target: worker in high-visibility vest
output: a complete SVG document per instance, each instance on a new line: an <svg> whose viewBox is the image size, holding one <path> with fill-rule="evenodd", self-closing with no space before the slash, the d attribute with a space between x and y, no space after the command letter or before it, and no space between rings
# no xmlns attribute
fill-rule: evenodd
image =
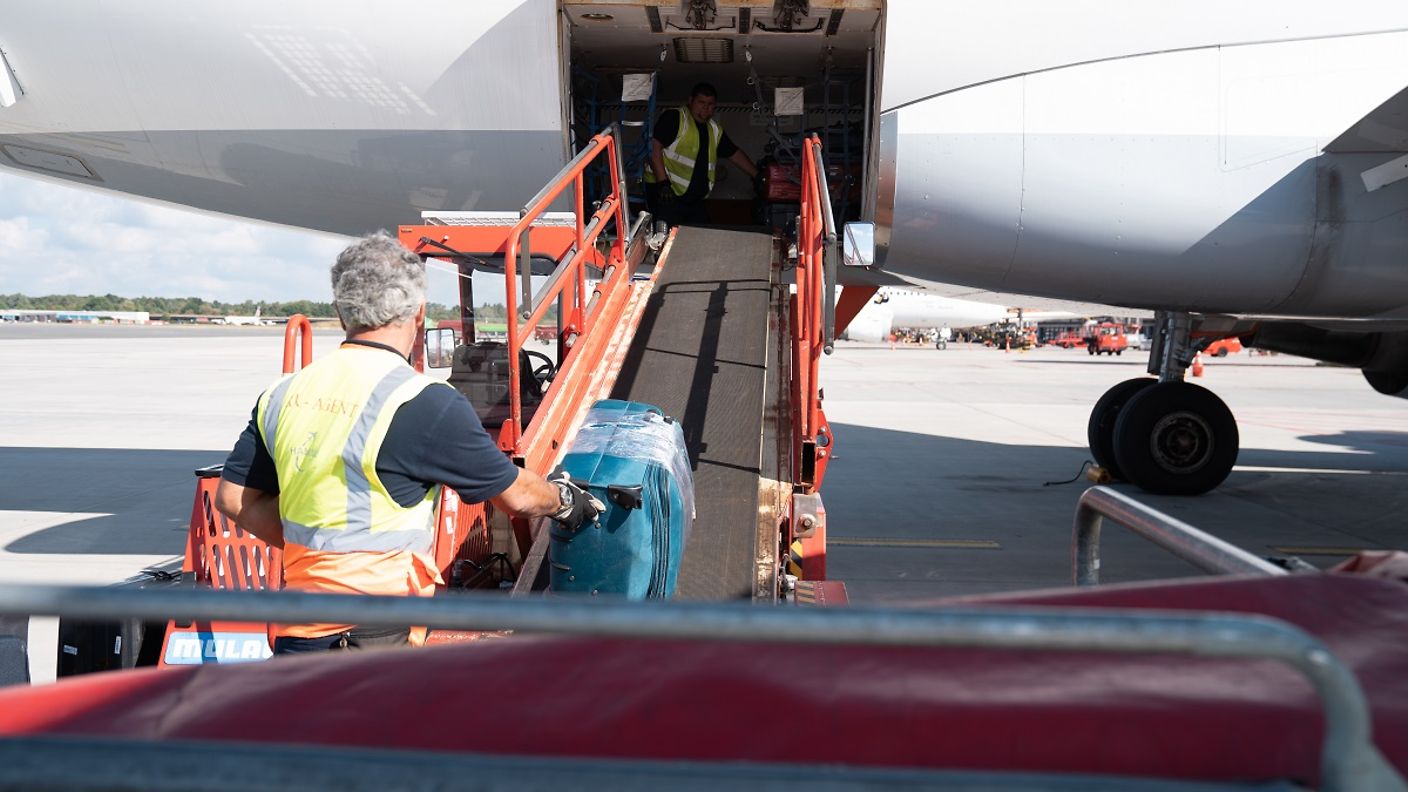
<svg viewBox="0 0 1408 792"><path fill-rule="evenodd" d="M692 90L688 104L663 113L656 121L651 146L651 156L644 175L648 208L654 217L672 226L682 223L708 223L704 202L715 185L720 157L731 161L752 180L757 177L758 170L746 154L733 143L714 116L717 99L717 90L710 83L698 83Z"/></svg>
<svg viewBox="0 0 1408 792"><path fill-rule="evenodd" d="M442 485L454 488L465 502L491 501L496 507L521 517L547 516L573 528L594 520L605 507L569 480L550 481L514 465L487 434L471 404L454 388L416 371L407 362L425 317L425 273L421 259L388 236L378 233L353 243L338 256L331 270L334 303L347 337L337 350L275 383L259 397L252 417L225 464L215 506L250 533L283 550L283 584L286 589L319 593L430 596L441 579L432 557L434 508ZM421 643L424 630L365 628L349 624L299 624L275 626L275 654Z"/></svg>

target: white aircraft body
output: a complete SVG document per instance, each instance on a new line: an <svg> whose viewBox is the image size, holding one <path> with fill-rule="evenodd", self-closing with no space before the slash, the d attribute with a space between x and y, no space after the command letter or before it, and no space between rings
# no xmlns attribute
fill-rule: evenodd
<svg viewBox="0 0 1408 792"><path fill-rule="evenodd" d="M262 311L262 307L256 307L255 315L247 316L234 315L222 317L212 320L212 323L239 326L264 326L271 323L267 320L263 319L261 315Z"/></svg>
<svg viewBox="0 0 1408 792"><path fill-rule="evenodd" d="M847 327L846 336L849 340L878 342L886 339L894 328L929 329L948 327L952 329L991 325L1016 318L1007 308L999 304L970 301L923 293L908 289L881 287L874 298L860 311Z"/></svg>
<svg viewBox="0 0 1408 792"><path fill-rule="evenodd" d="M766 141L773 87L806 84L804 128L827 128L829 149L859 160L860 219L875 222L876 263L898 281L1103 303L1160 312L1150 371L1160 376L1119 385L1098 404L1089 425L1098 461L1151 491L1192 493L1216 487L1236 461L1237 423L1217 397L1181 380L1201 332L1237 333L1256 345L1357 366L1386 394L1408 390L1408 6L1400 1L1196 0L1162 4L1107 0L996 0L985 4L914 0L622 0L616 3L519 0L368 2L42 2L19 0L0 21L0 165L31 175L275 223L350 235L415 220L423 210L515 210L560 168L592 122L646 113L641 102L619 111L621 72L653 73L661 109L683 100L696 79L715 82L729 133L755 158ZM715 196L747 198L746 186L724 174Z"/></svg>
<svg viewBox="0 0 1408 792"><path fill-rule="evenodd" d="M1075 317L1074 313L1055 311L1030 312L1000 304L953 298L906 288L880 287L876 294L849 324L845 332L849 340L877 342L885 340L894 329L940 329L945 327L954 330L1021 321L1032 322Z"/></svg>

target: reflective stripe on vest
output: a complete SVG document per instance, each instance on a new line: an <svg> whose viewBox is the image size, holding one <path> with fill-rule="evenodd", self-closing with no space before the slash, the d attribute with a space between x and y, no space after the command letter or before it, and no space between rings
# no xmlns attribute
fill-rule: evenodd
<svg viewBox="0 0 1408 792"><path fill-rule="evenodd" d="M674 141L662 150L663 164L673 192L682 197L688 190L700 149L700 142L697 125L686 107L676 108L679 115L679 130ZM709 137L708 148L708 185L711 192L715 182L717 151L723 129L711 118L707 123ZM657 183L651 167L645 169L645 182Z"/></svg>
<svg viewBox="0 0 1408 792"><path fill-rule="evenodd" d="M423 499L409 507L400 506L390 495L375 473L376 459L395 411L436 381L415 372L403 360L379 350L346 347L275 384L259 401L257 420L267 449L275 463L280 484L280 514L285 540L321 552L382 552L406 550L428 553L433 537L433 510L440 486L432 487Z"/></svg>

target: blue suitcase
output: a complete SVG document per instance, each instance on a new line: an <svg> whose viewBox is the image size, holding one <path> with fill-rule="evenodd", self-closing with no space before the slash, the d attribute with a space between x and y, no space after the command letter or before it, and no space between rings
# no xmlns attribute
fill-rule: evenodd
<svg viewBox="0 0 1408 792"><path fill-rule="evenodd" d="M682 551L694 516L692 477L681 426L649 404L607 399L593 405L561 464L572 480L585 487L607 507L596 522L572 531L550 522L550 591L562 593L613 594L633 599L667 598L675 591Z"/></svg>

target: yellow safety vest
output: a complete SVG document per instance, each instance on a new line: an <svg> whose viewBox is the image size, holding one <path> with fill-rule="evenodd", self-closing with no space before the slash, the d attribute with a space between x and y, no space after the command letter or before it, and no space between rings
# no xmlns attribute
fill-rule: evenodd
<svg viewBox="0 0 1408 792"><path fill-rule="evenodd" d="M434 507L441 486L433 486L423 499L410 507L402 507L391 496L375 472L378 454L396 410L428 387L442 384L413 370L405 360L378 350L346 346L295 374L283 378L260 396L256 412L259 429L276 466L280 488L279 509L285 541L322 553L409 551L428 554L432 546Z"/></svg>
<svg viewBox="0 0 1408 792"><path fill-rule="evenodd" d="M663 149L663 163L674 195L682 196L688 191L700 149L700 138L697 125L687 107L681 107L676 109L679 114L679 130L674 141ZM711 118L707 125L709 138L708 145L708 185L711 192L715 182L717 151L722 135L722 127ZM646 164L644 179L647 183L656 183L653 168Z"/></svg>

